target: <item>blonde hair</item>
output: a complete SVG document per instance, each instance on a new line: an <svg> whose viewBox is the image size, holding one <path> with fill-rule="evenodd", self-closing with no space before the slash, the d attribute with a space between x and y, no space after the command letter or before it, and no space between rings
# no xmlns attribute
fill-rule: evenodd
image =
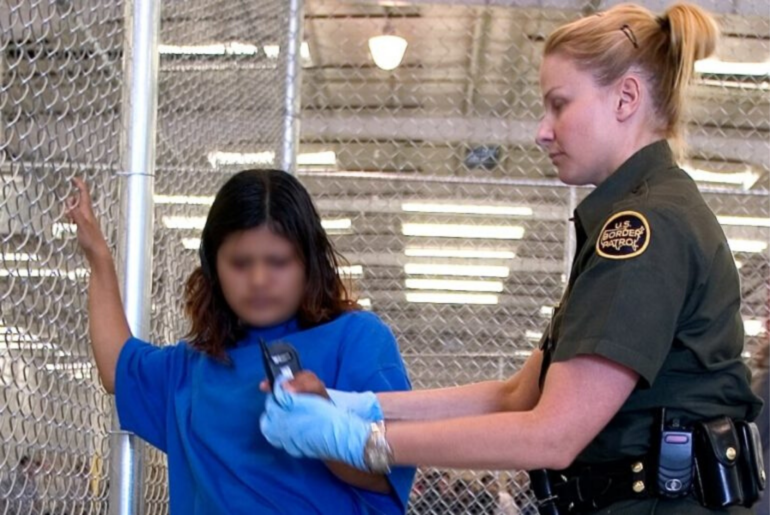
<svg viewBox="0 0 770 515"><path fill-rule="evenodd" d="M679 3L668 8L662 16L656 16L646 8L633 4L622 4L600 13L571 22L555 30L546 41L544 55L559 53L575 61L578 67L592 73L599 84L606 87L632 69L640 71L650 87L653 105L665 137L680 147L683 139L681 121L685 107L686 89L693 75L695 61L714 54L719 36L719 29L713 16L693 4Z"/></svg>

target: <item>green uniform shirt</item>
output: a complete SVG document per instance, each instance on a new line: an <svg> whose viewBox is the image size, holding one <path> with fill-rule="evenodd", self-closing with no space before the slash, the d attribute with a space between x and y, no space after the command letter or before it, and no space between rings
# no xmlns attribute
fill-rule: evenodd
<svg viewBox="0 0 770 515"><path fill-rule="evenodd" d="M594 463L647 454L651 433L658 407L666 407L668 416L681 418L685 423L725 415L739 419L754 420L762 405L750 388L750 372L742 360L744 337L740 308L739 276L723 230L701 196L693 180L675 164L668 142L660 141L641 149L581 202L575 213L577 248L568 286L541 345L545 352L543 378L550 363L565 361L580 355L598 355L636 371L640 377L638 385L617 414L577 459L581 463Z"/></svg>

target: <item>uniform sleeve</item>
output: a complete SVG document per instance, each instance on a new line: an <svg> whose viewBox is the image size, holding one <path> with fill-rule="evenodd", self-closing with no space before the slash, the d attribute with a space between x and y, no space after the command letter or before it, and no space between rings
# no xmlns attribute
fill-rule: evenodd
<svg viewBox="0 0 770 515"><path fill-rule="evenodd" d="M366 312L356 313L352 322L356 326L349 328L345 343L342 349L341 364L336 388L345 391L371 391L375 392L411 390L411 385L393 333L376 315ZM357 492L365 503L373 508L375 513L392 514L405 513L416 469L411 467L394 467L388 477L393 492L390 496L358 489Z"/></svg>
<svg viewBox="0 0 770 515"><path fill-rule="evenodd" d="M647 387L653 383L671 348L691 281L694 276L698 255L692 235L688 233L674 213L658 210L648 209L634 212L649 224L647 247L640 253L621 246L630 240L618 239L616 247L604 247L605 253L600 252L596 241L585 242L595 248L585 268L573 285L558 328L557 342L552 362L563 362L579 355L598 355L624 366L638 373ZM599 234L599 240L623 236L608 223Z"/></svg>
<svg viewBox="0 0 770 515"><path fill-rule="evenodd" d="M158 347L132 337L126 343L121 351L116 369L115 388L115 399L121 428L132 432L162 451L166 452L166 424L169 394L170 377L176 356L181 356L176 346Z"/></svg>

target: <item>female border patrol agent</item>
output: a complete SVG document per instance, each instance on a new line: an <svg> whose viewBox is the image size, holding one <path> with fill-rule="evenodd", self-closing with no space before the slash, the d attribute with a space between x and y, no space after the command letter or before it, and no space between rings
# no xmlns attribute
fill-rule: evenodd
<svg viewBox="0 0 770 515"><path fill-rule="evenodd" d="M686 86L692 76L694 62L713 53L719 32L713 18L698 7L679 3L658 17L642 7L626 4L558 28L547 40L540 75L545 110L536 141L550 156L565 184L598 186L574 211L577 248L567 289L539 348L511 380L408 393L348 394L330 391L333 403L309 393L323 389L308 377L276 387L260 426L270 442L293 455L340 460L367 470L386 470L392 464L418 464L442 467L530 470L541 513L748 513L764 480L752 461L757 451L750 421L756 417L762 404L751 392L749 372L741 358L744 337L740 309L739 277L723 231L689 176L677 164L667 140L678 141Z"/></svg>

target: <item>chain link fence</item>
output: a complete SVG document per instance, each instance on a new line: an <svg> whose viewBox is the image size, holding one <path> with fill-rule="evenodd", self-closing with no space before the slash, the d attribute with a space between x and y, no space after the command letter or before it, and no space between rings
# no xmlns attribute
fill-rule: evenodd
<svg viewBox="0 0 770 515"><path fill-rule="evenodd" d="M181 310L183 282L196 265L199 235L213 194L233 172L248 167L278 167L287 137L286 97L297 84L286 78L293 61L302 66L298 175L313 196L337 248L347 257L361 302L381 316L395 331L415 389L508 378L532 351L563 288L574 246L568 216L589 190L560 185L548 160L534 145L535 128L541 112L537 73L544 37L559 24L602 7L600 2L513 2L398 2L305 0L303 38L297 56L290 56L290 2L282 0L237 3L220 0L162 1L152 298L151 340L160 344L177 342L188 329ZM87 270L60 212L72 175L83 175L91 184L102 226L111 244L116 240L122 93L123 3L116 1L12 1L0 6L0 234L0 265L0 513L39 513L106 513L106 433L111 423L111 399L101 394L88 345L85 293ZM692 90L689 165L730 238L741 273L749 354L767 338L770 222L769 75L707 73ZM410 505L411 514L534 513L525 473L420 470ZM770 58L770 22L759 2L746 2L719 17L726 33L720 55L726 61L761 62ZM165 456L151 449L145 453L145 513L168 513ZM369 37L391 32L409 41L402 64L392 72L377 68L367 47ZM657 11L663 4L643 1Z"/></svg>
<svg viewBox="0 0 770 515"><path fill-rule="evenodd" d="M110 245L115 243L117 189L113 174L118 167L122 81L123 3L113 0L36 2L11 0L0 5L0 440L0 514L65 514L106 513L106 484L107 432L111 423L111 399L104 395L94 368L88 340L86 309L87 267L63 215L63 200L73 192L69 180L76 175L87 178L93 190L97 212Z"/></svg>

